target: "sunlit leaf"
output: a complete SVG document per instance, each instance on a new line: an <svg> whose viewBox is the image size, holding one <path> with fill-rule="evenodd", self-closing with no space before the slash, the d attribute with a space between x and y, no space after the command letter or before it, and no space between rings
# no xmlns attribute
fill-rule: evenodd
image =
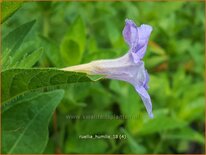
<svg viewBox="0 0 206 155"><path fill-rule="evenodd" d="M21 6L23 2L4 2L6 1L2 2L2 7L1 5L2 11L1 23L5 22L8 18L14 14Z"/></svg>

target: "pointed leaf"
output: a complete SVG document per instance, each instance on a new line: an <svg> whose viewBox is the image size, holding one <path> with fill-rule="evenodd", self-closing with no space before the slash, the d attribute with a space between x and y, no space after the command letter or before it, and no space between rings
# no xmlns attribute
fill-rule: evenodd
<svg viewBox="0 0 206 155"><path fill-rule="evenodd" d="M164 131L176 129L185 127L187 125L186 122L180 120L175 118L171 118L164 116L163 117L159 117L152 119L147 122L145 122L139 132L139 134L145 135L146 134L156 133L158 132L160 133Z"/></svg>
<svg viewBox="0 0 206 155"><path fill-rule="evenodd" d="M3 52L8 49L11 51L11 55L20 47L24 39L28 33L31 29L35 22L35 20L33 20L31 21L26 23L18 27L14 30L9 33L3 38L2 43Z"/></svg>
<svg viewBox="0 0 206 155"><path fill-rule="evenodd" d="M146 151L145 147L137 143L137 142L132 135L131 136L129 132L128 134L128 131L124 129L122 129L122 131L127 137L129 146L133 154L134 153L139 153L140 154L141 153L142 154L146 152Z"/></svg>
<svg viewBox="0 0 206 155"><path fill-rule="evenodd" d="M38 90L40 91L50 89L54 89L58 87L66 87L68 84L82 82L92 82L91 76L88 77L86 74L82 73L71 72L58 70L54 69L11 69L2 72L2 83L2 102L6 102L19 96L32 91L36 91ZM94 78L95 80L96 82L96 78Z"/></svg>
<svg viewBox="0 0 206 155"><path fill-rule="evenodd" d="M3 23L5 21L17 11L21 6L23 2L2 2L2 16L1 23Z"/></svg>
<svg viewBox="0 0 206 155"><path fill-rule="evenodd" d="M46 146L48 139L48 125L52 115L55 109L63 97L64 91L62 90L56 90L56 91L45 93L40 94L33 98L26 100L22 100L24 101L19 103L12 106L7 110L2 113L2 137L3 153L13 153L17 154L18 153L42 153Z"/></svg>
<svg viewBox="0 0 206 155"><path fill-rule="evenodd" d="M31 53L31 54L27 56L19 62L18 67L23 68L29 68L33 66L40 58L43 52L43 49L41 48L37 50Z"/></svg>
<svg viewBox="0 0 206 155"><path fill-rule="evenodd" d="M69 65L73 65L78 64L81 62L82 58L85 48L86 37L85 28L83 21L80 17L78 18L77 18L69 29L68 33L65 36L62 41L60 46L60 50L62 58L62 59L67 66Z"/></svg>

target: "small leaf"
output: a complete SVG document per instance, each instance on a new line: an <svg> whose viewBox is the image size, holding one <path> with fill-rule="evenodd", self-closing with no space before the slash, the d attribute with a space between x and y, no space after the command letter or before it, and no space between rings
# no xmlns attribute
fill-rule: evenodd
<svg viewBox="0 0 206 155"><path fill-rule="evenodd" d="M127 137L130 148L133 154L134 153L140 153L138 154L143 153L147 152L146 151L146 148L143 146L139 144L138 144L134 138L135 137L133 137L124 129L122 129L123 132Z"/></svg>
<svg viewBox="0 0 206 155"><path fill-rule="evenodd" d="M18 27L9 33L3 38L2 43L3 53L4 55L4 51L9 49L11 51L11 55L13 55L21 45L24 39L28 33L31 29L35 22L35 20L33 20L31 21L26 23Z"/></svg>
<svg viewBox="0 0 206 155"><path fill-rule="evenodd" d="M77 18L69 29L68 33L66 34L61 43L60 48L61 55L64 62L66 66L71 65L79 64L81 62L82 58L85 48L86 37L85 28L83 21L80 17L78 18Z"/></svg>
<svg viewBox="0 0 206 155"><path fill-rule="evenodd" d="M42 44L40 44L44 47L44 51L46 52L44 52L47 56L48 58L54 66L59 67L63 67L61 57L59 50L60 50L59 48L54 41L50 39L43 36L40 36L40 39L42 40L40 40Z"/></svg>
<svg viewBox="0 0 206 155"><path fill-rule="evenodd" d="M159 132L161 133L163 131L175 129L180 128L182 128L186 126L186 123L183 121L178 120L178 119L166 117L167 116L162 116L164 117L159 117L152 119L145 123L143 125L139 132L139 134L145 135L143 134L149 134Z"/></svg>
<svg viewBox="0 0 206 155"><path fill-rule="evenodd" d="M33 51L28 54L25 50L22 50L17 52L12 56L10 56L10 52L8 51L4 53L2 63L2 69L3 71L6 70L13 68L29 68L33 66L40 58L43 52L42 53L42 48L39 49L34 51Z"/></svg>
<svg viewBox="0 0 206 155"><path fill-rule="evenodd" d="M65 58L61 59L66 61L64 62L68 65L73 65L79 63L81 60L81 53L80 48L78 42L75 41L70 39L71 38L66 38L62 41L61 46L61 50L62 56Z"/></svg>
<svg viewBox="0 0 206 155"><path fill-rule="evenodd" d="M155 42L151 41L149 43L149 47L150 47L153 53L160 55L165 55L166 53L164 49L159 45Z"/></svg>
<svg viewBox="0 0 206 155"><path fill-rule="evenodd" d="M100 139L89 139L83 140L85 139L76 138L81 135L78 135L74 136L74 134L72 134L69 139L67 139L66 143L65 147L66 145L65 152L68 153L76 153L81 154L85 153L90 154L105 153L105 151L106 151L108 147L108 143L104 140Z"/></svg>
<svg viewBox="0 0 206 155"><path fill-rule="evenodd" d="M15 154L22 153L42 153L46 146L48 139L48 129L49 121L55 109L63 97L65 91L61 90L56 90L56 91L45 93L40 94L35 97L28 100L22 100L24 101L19 103L12 106L7 110L2 113L2 137L3 153L10 153L8 154L15 153Z"/></svg>
<svg viewBox="0 0 206 155"><path fill-rule="evenodd" d="M203 95L202 97L198 97L196 100L192 101L191 100L188 104L187 102L187 106L183 106L180 112L180 117L183 119L189 121L187 122L191 122L203 116L205 111L204 112L205 106L205 99ZM194 89L193 90L194 92Z"/></svg>
<svg viewBox="0 0 206 155"><path fill-rule="evenodd" d="M202 144L204 144L204 134L200 134L200 133L196 131L191 128L187 127L184 128L183 127L180 131L170 132L172 133L167 133L165 136L165 138L170 139L175 139L186 140L198 142Z"/></svg>
<svg viewBox="0 0 206 155"><path fill-rule="evenodd" d="M19 62L18 67L21 68L29 68L33 66L40 58L43 52L43 49L41 48L33 52L29 55L27 56Z"/></svg>
<svg viewBox="0 0 206 155"><path fill-rule="evenodd" d="M23 2L2 2L2 16L1 23L3 23L5 21L17 11L21 6Z"/></svg>
<svg viewBox="0 0 206 155"><path fill-rule="evenodd" d="M165 55L161 55L163 56L155 56L149 59L149 62L151 63L147 64L148 69L149 68L155 67L162 63L167 61L168 59L169 58Z"/></svg>

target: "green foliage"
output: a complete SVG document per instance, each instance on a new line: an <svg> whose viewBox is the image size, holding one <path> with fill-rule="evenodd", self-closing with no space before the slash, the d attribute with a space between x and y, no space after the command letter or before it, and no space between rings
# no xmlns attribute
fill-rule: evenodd
<svg viewBox="0 0 206 155"><path fill-rule="evenodd" d="M30 44L29 47L30 48L20 48L25 38L28 34L35 22L35 20L34 20L21 25L6 35L3 39L2 45L3 47L2 66L2 70L4 70L12 68L31 68L40 58L42 54L42 48L38 49L39 50L34 50Z"/></svg>
<svg viewBox="0 0 206 155"><path fill-rule="evenodd" d="M6 70L12 68L30 68L35 65L35 63L39 60L42 55L42 53L43 49L41 48L39 49L28 54L29 53L23 54L26 52L23 50L20 52L15 53L14 56L11 56L11 52L9 51L3 56L2 61L2 70Z"/></svg>
<svg viewBox="0 0 206 155"><path fill-rule="evenodd" d="M80 138L80 140L75 138L76 137L70 137L72 138L68 140L66 144L67 146L65 152L79 153L83 152L100 153L104 151L108 146L108 145L105 141L97 140L96 139L95 143L92 141L95 141L91 139L91 140L82 141Z"/></svg>
<svg viewBox="0 0 206 155"><path fill-rule="evenodd" d="M2 89L4 90L2 93L2 102L7 102L12 99L19 96L32 91L39 90L44 90L62 86L62 87L67 85L71 83L86 82L90 82L96 78L90 79L91 76L87 76L87 75L83 73L69 72L62 71L54 69L11 69L2 72L2 79L3 81L7 81L6 83L2 83Z"/></svg>
<svg viewBox="0 0 206 155"><path fill-rule="evenodd" d="M145 147L137 143L135 139L124 129L123 128L123 133L127 136L129 145L130 148L132 153L145 153L146 151Z"/></svg>
<svg viewBox="0 0 206 155"><path fill-rule="evenodd" d="M30 68L40 59L43 52L42 53L43 49L41 48L37 50L28 55L27 54L25 55L24 56L20 62L16 65L15 64L15 68Z"/></svg>
<svg viewBox="0 0 206 155"><path fill-rule="evenodd" d="M1 22L2 23L5 21L17 11L21 6L23 2L2 2L2 6L0 7L2 7L2 11Z"/></svg>
<svg viewBox="0 0 206 155"><path fill-rule="evenodd" d="M54 66L59 67L63 66L64 63L63 62L59 51L59 47L55 44L55 42L50 39L47 38L43 36L40 36L40 38L41 42L46 50L45 49L45 53L49 60L52 64Z"/></svg>
<svg viewBox="0 0 206 155"><path fill-rule="evenodd" d="M3 38L2 47L3 47L3 51L7 50L11 52L12 55L16 52L21 45L24 39L32 27L35 22L35 20L28 22L18 27L14 30L12 31Z"/></svg>
<svg viewBox="0 0 206 155"><path fill-rule="evenodd" d="M72 65L79 64L80 63L85 49L85 45L86 37L84 24L81 18L79 18L81 17L77 18L69 29L65 36L64 37L61 43L60 47L61 51L62 59L67 67L68 65Z"/></svg>
<svg viewBox="0 0 206 155"><path fill-rule="evenodd" d="M166 117L156 119L154 120L150 120L147 122L143 124L145 125L143 125L141 130L140 128L139 134L149 134L157 132L161 132L178 128L181 128L185 126L186 124L187 123L177 120L179 119L169 118L165 116Z"/></svg>
<svg viewBox="0 0 206 155"><path fill-rule="evenodd" d="M3 111L2 116L2 135L3 153L15 154L20 153L26 153L30 152L35 153L42 153L46 146L48 139L48 129L49 121L55 109L63 97L64 91L62 90L54 90L56 91L45 93L40 93L29 98L27 98L16 103Z"/></svg>
<svg viewBox="0 0 206 155"><path fill-rule="evenodd" d="M32 2L24 3L18 11L14 11L18 7L16 2L2 2L3 6L7 5L16 6L8 10L7 21L2 24L2 43L3 47L2 56L2 111L2 135L3 153L48 153L52 154L59 153L99 153L103 154L107 153L148 154L183 153L187 154L204 153L205 94L204 73L204 29L205 25L204 2L123 2L80 2ZM121 35L126 17L134 20L137 25L145 23L153 27L144 61L150 76L149 89L153 105L154 119L149 119L142 101L132 86L124 82L112 80L99 80L104 77L62 71L57 69L73 65L89 62L93 60L119 57L126 53L129 48ZM80 135L125 135L127 139L79 139ZM124 116L128 119L75 119L70 116L87 116L89 115ZM34 123L11 151L12 146L22 132L22 126L28 124L35 114L39 114ZM48 123L55 108L54 121ZM45 106L45 112L38 113L37 109L41 109ZM60 90L49 92L59 88L64 89L65 94ZM34 142L31 147L26 147L30 142ZM46 122L39 125L34 125L41 122Z"/></svg>
<svg viewBox="0 0 206 155"><path fill-rule="evenodd" d="M204 136L198 132L193 129L186 127L187 128L183 128L179 131L181 132L175 133L176 132L167 133L165 136L165 138L169 139L173 139L186 140L195 141L199 143L204 144Z"/></svg>

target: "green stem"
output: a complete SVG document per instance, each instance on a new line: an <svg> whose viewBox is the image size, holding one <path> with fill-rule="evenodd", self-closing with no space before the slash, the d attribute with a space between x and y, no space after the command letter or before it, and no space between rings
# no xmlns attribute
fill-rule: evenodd
<svg viewBox="0 0 206 155"><path fill-rule="evenodd" d="M159 151L161 147L161 146L163 143L165 139L164 134L165 136L166 132L163 132L161 135L160 141L159 142L156 147L156 148L153 153L153 154L157 154Z"/></svg>
<svg viewBox="0 0 206 155"><path fill-rule="evenodd" d="M43 15L44 16L43 21L43 36L48 37L49 35L49 24L50 26L49 22L50 24L49 19L49 13L48 12L44 12Z"/></svg>

